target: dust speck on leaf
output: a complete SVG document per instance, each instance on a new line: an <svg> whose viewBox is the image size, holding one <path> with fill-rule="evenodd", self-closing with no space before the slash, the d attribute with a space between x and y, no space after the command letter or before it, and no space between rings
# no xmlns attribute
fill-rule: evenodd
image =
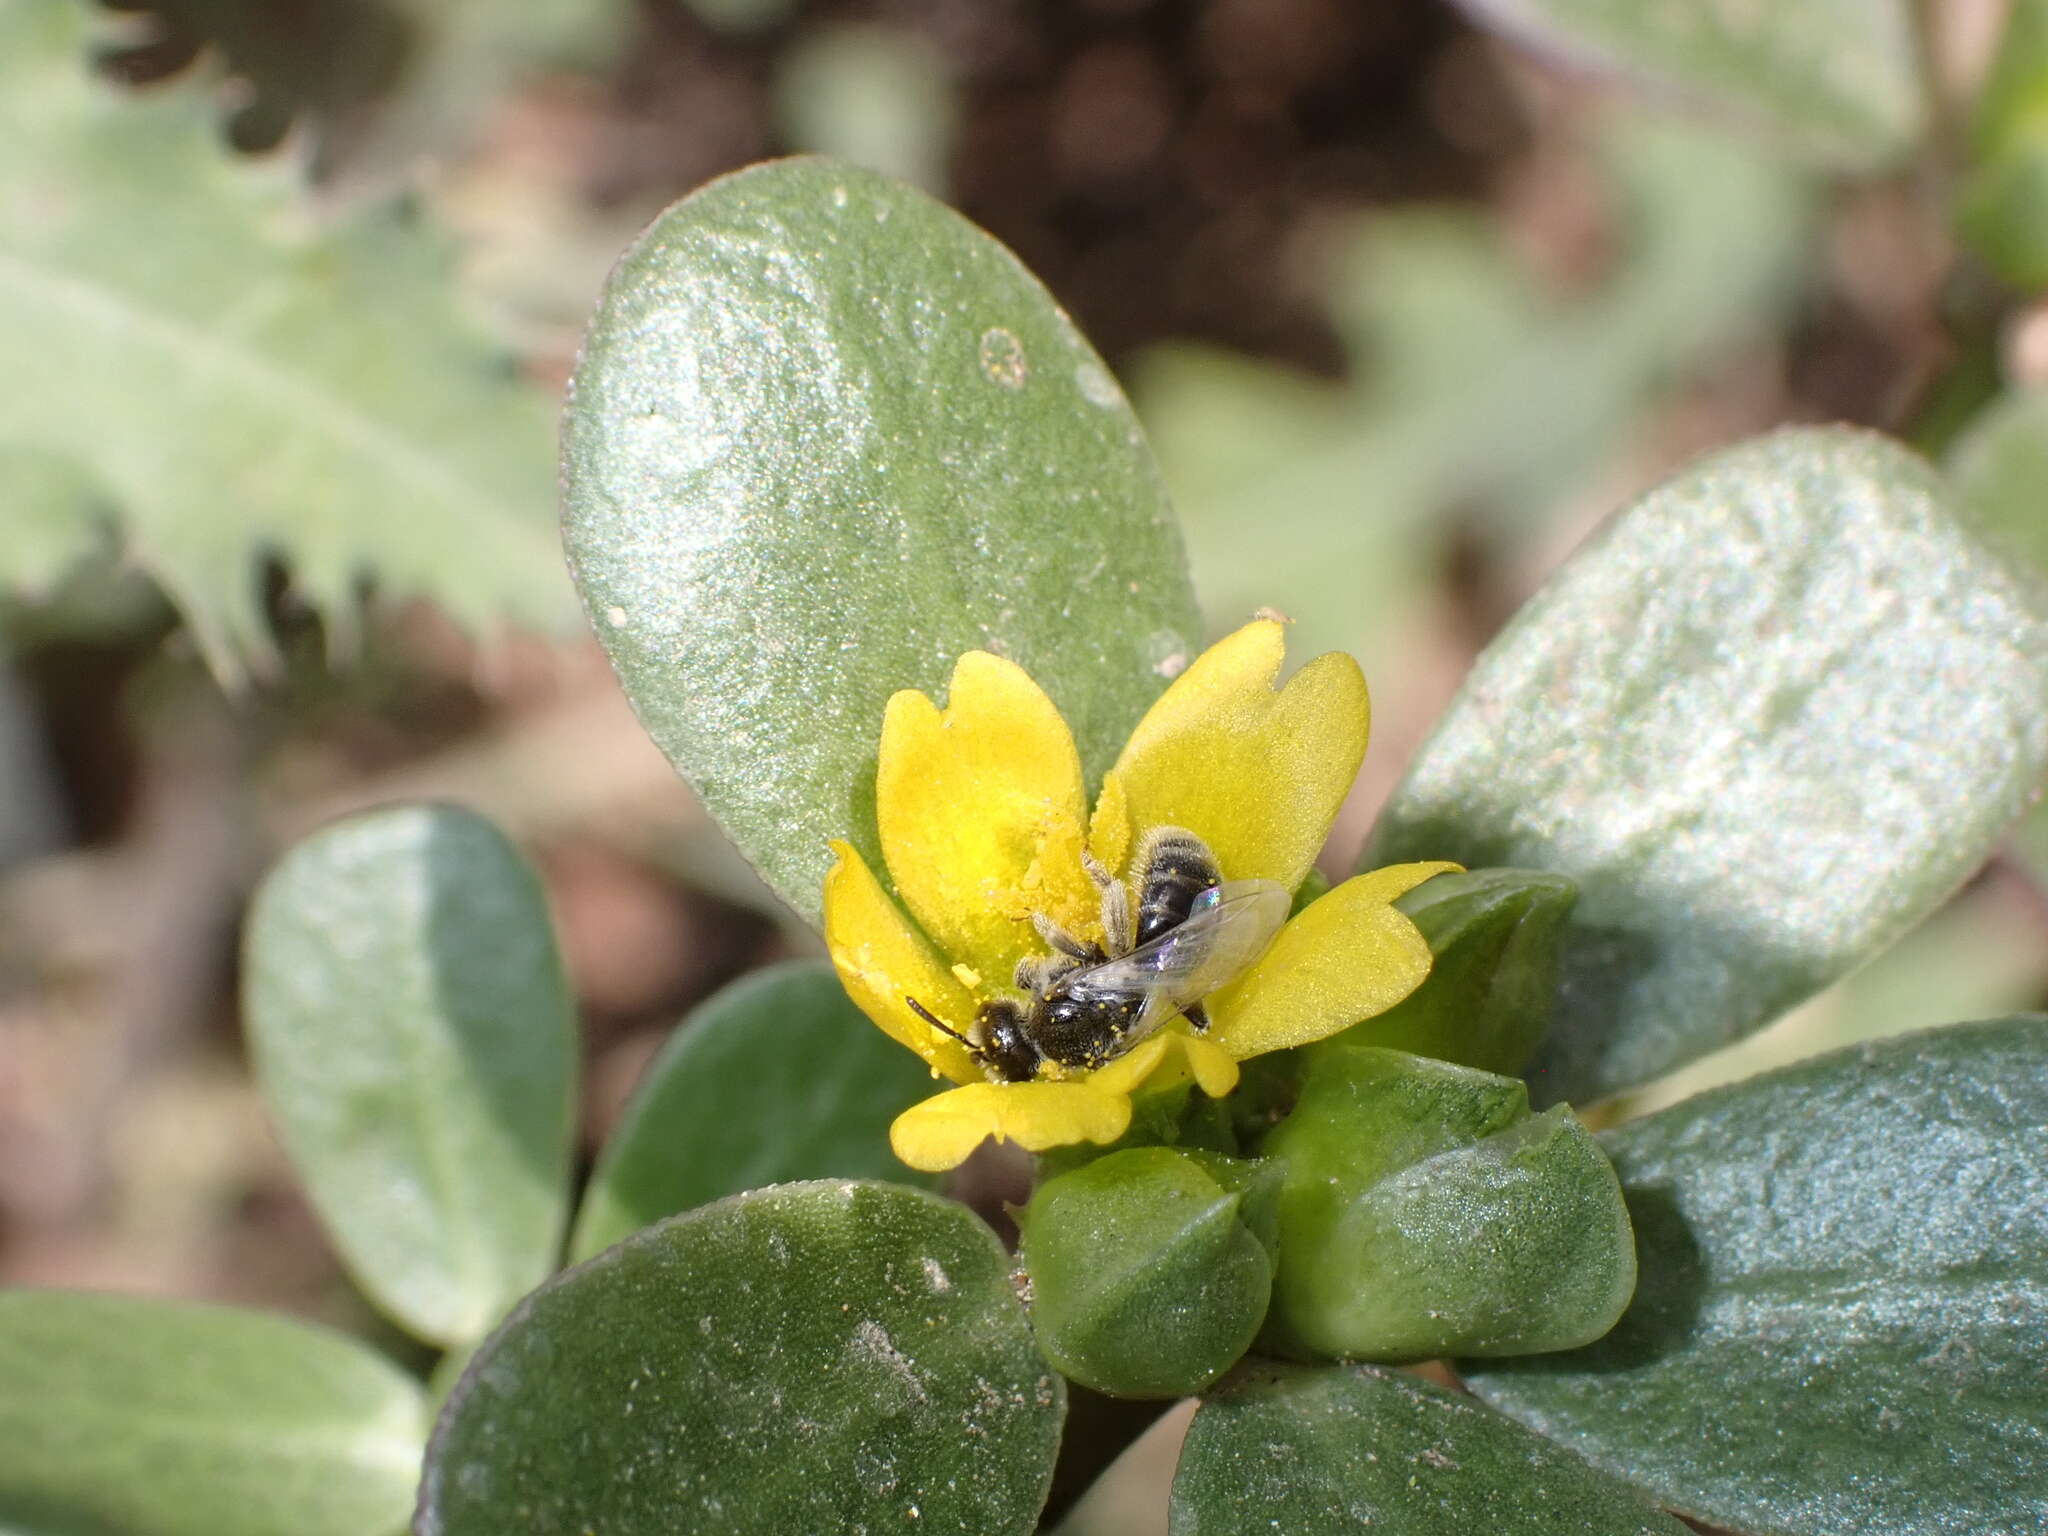
<svg viewBox="0 0 2048 1536"><path fill-rule="evenodd" d="M978 349L980 365L985 375L999 386L1014 390L1022 388L1029 376L1029 366L1022 344L1015 334L1001 327L987 329L981 336Z"/></svg>

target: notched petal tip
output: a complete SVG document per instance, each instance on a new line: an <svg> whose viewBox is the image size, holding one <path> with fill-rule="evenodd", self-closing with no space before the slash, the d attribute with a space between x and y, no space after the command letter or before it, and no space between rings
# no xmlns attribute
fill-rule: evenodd
<svg viewBox="0 0 2048 1536"><path fill-rule="evenodd" d="M1091 894L1078 860L1085 809L1079 757L1070 732L1054 704L1020 666L988 652L968 652L956 661L944 709L914 689L895 694L885 712L877 766L877 824L887 869L905 906L948 956L1001 983L1037 944L1029 916L1041 911L1067 926L1087 917Z"/></svg>
<svg viewBox="0 0 2048 1536"><path fill-rule="evenodd" d="M1248 624L1204 652L1157 700L1134 732L1114 770L1136 828L1173 824L1189 828L1210 844L1227 879L1268 878L1294 888L1310 868L1362 763L1369 731L1370 702L1363 676L1353 658L1333 651L1306 664L1282 689L1274 689L1285 659L1284 629L1278 621L1263 619Z"/></svg>

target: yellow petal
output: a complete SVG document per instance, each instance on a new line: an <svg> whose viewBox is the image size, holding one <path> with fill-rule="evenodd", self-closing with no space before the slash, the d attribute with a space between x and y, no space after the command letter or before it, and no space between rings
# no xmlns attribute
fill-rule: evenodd
<svg viewBox="0 0 2048 1536"><path fill-rule="evenodd" d="M939 1172L957 1166L987 1137L1012 1141L1033 1152L1086 1140L1101 1143L1113 1142L1128 1128L1131 1112L1128 1096L1104 1091L1089 1081L1054 1082L1036 1081L1016 1084L978 1083L944 1092L909 1108L893 1122L890 1133L892 1147L903 1162L922 1171Z"/></svg>
<svg viewBox="0 0 2048 1536"><path fill-rule="evenodd" d="M1205 1036L1184 1035L1177 1037L1181 1040L1183 1054L1194 1081L1208 1097L1220 1098L1234 1091L1239 1081L1240 1073L1236 1060L1219 1042Z"/></svg>
<svg viewBox="0 0 2048 1536"><path fill-rule="evenodd" d="M1205 1000L1213 1025L1210 1038L1237 1059L1306 1044L1385 1011L1413 991L1430 972L1431 950L1412 921L1390 904L1394 899L1436 874L1458 870L1455 864L1432 862L1391 866L1363 874L1335 887L1294 916L1263 955L1239 980Z"/></svg>
<svg viewBox="0 0 2048 1536"><path fill-rule="evenodd" d="M1369 702L1364 679L1352 657L1331 652L1307 664L1278 693L1272 688L1284 660L1284 628L1276 621L1260 619L1207 649L1152 706L1127 744L1115 768L1134 827L1184 826L1208 842L1226 879L1268 878L1293 889L1306 875L1360 767L1369 731Z"/></svg>
<svg viewBox="0 0 2048 1536"><path fill-rule="evenodd" d="M1091 854L1108 870L1122 872L1130 851L1130 825L1126 800L1121 782L1113 769L1105 777L1097 803L1089 824L1088 844Z"/></svg>
<svg viewBox="0 0 2048 1536"><path fill-rule="evenodd" d="M839 861L827 876L823 897L824 933L830 956L851 999L886 1033L924 1058L937 1071L957 1082L979 1082L985 1077L965 1047L934 1029L910 1009L904 999L912 996L941 1019L964 1032L974 1017L976 1000L890 899L856 850L843 841L830 844Z"/></svg>
<svg viewBox="0 0 2048 1536"><path fill-rule="evenodd" d="M1162 1033L1153 1036L1089 1074L1084 1081L1101 1091L1127 1095L1149 1076L1169 1050L1169 1035Z"/></svg>
<svg viewBox="0 0 2048 1536"><path fill-rule="evenodd" d="M1081 769L1071 733L1051 701L1020 666L985 652L968 652L956 662L944 711L914 689L894 694L885 712L877 775L877 820L888 871L910 914L951 958L971 964L992 986L1008 987L1017 959L1043 950L1029 919L1041 911L1080 936L1099 927L1099 901L1080 864L1085 806Z"/></svg>
<svg viewBox="0 0 2048 1536"><path fill-rule="evenodd" d="M1159 1037L1168 1043L1170 1055L1142 1084L1147 1093L1192 1081L1211 1097L1222 1097L1234 1091L1240 1079L1240 1070L1234 1057L1210 1037L1188 1034L1175 1029Z"/></svg>

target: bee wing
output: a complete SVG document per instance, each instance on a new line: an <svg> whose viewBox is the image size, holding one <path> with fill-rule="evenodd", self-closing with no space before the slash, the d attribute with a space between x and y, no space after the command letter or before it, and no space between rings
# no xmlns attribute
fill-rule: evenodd
<svg viewBox="0 0 2048 1536"><path fill-rule="evenodd" d="M1186 921L1129 953L1088 968L1086 980L1090 987L1144 993L1147 1002L1132 1036L1139 1039L1170 1017L1228 982L1263 953L1286 920L1292 905L1291 895L1279 883L1263 879L1226 882L1201 894Z"/></svg>

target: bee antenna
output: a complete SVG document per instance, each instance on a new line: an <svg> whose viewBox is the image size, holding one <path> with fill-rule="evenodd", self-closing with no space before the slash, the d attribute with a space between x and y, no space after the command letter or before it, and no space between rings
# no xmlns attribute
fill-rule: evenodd
<svg viewBox="0 0 2048 1536"><path fill-rule="evenodd" d="M970 1039L938 1018L914 998L906 995L904 1000L909 1007L927 1022L947 1035L965 1045L971 1052L979 1050Z"/></svg>

